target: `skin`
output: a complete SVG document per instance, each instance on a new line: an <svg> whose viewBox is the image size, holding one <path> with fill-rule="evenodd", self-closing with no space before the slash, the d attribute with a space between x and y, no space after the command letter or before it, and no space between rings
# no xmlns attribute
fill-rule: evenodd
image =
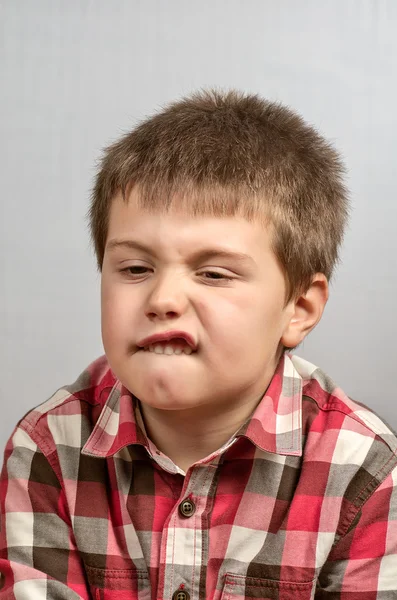
<svg viewBox="0 0 397 600"><path fill-rule="evenodd" d="M250 416L268 387L284 347L296 347L319 321L328 298L328 285L324 274L316 274L307 292L285 304L286 288L283 272L271 248L270 231L258 222L249 222L243 217L188 216L176 207L168 213L150 213L139 206L137 190L133 188L126 204L118 194L112 202L101 282L102 337L105 351L112 370L126 388L140 400L142 412L148 434L157 447L185 471L194 463L218 449ZM192 334L198 350L190 355L159 355L140 350L136 344L146 336L173 329L182 330ZM248 255L243 259L221 256L193 257L194 252L215 247ZM114 243L128 240L147 245L147 251Z"/></svg>

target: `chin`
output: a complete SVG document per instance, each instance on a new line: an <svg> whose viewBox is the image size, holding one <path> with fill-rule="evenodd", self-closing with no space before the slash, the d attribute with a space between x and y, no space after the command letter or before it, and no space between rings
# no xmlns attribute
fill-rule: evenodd
<svg viewBox="0 0 397 600"><path fill-rule="evenodd" d="M128 387L132 394L144 404L158 410L174 411L190 409L197 407L200 403L200 396L190 397L184 391L183 387L177 382L173 385L167 384L157 385L152 382L148 385L142 382L135 381L135 385Z"/></svg>
<svg viewBox="0 0 397 600"><path fill-rule="evenodd" d="M173 411L180 411L192 409L198 405L194 404L186 404L186 402L180 401L170 401L166 400L156 401L151 400L148 402L144 400L139 400L144 404L154 409L159 410L172 412Z"/></svg>
<svg viewBox="0 0 397 600"><path fill-rule="evenodd" d="M139 400L142 404L156 410L167 411L171 412L174 411L180 411L192 409L198 407L198 402L186 402L186 398L166 397L160 397L148 396L144 394L138 395L134 394Z"/></svg>

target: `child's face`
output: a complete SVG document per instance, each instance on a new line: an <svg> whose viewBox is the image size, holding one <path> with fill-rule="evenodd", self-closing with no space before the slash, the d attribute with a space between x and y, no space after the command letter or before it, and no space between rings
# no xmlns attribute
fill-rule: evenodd
<svg viewBox="0 0 397 600"><path fill-rule="evenodd" d="M241 217L189 217L175 210L167 214L150 214L137 206L134 190L127 205L118 195L113 202L109 220L109 228L102 273L102 332L105 351L113 372L136 397L154 408L175 410L227 404L244 404L263 394L276 368L284 333L292 318L293 304L285 305L286 288L282 271L270 247L269 233L258 223L250 223ZM190 354L159 354L138 348L138 343L148 336L172 330L186 331L194 340L198 350ZM198 253L210 249L245 254L245 259L235 256L209 255L200 257ZM148 251L132 247L133 242L146 246ZM114 241L127 243L115 246Z"/></svg>

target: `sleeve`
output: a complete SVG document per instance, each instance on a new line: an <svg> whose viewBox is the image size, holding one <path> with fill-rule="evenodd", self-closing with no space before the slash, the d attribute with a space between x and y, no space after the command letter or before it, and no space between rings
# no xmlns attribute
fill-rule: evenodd
<svg viewBox="0 0 397 600"><path fill-rule="evenodd" d="M27 433L18 426L7 443L0 483L0 600L84 600L91 598L87 585L84 570L75 542L64 490L49 461Z"/></svg>
<svg viewBox="0 0 397 600"><path fill-rule="evenodd" d="M394 469L364 504L354 520L345 536L340 539L331 552L324 567L321 571L315 596L316 600L373 600L377 599L392 600L397 599L397 466Z"/></svg>

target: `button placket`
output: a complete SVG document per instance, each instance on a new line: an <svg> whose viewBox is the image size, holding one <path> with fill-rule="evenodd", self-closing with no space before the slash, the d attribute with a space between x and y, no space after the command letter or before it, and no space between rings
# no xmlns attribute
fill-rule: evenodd
<svg viewBox="0 0 397 600"><path fill-rule="evenodd" d="M198 465L188 471L184 479L183 485L173 513L168 530L163 532L167 534L165 569L159 575L159 583L163 581L168 589L168 598L175 600L188 600L199 597L199 590L202 573L207 561L207 553L202 550L207 547L208 530L202 528L201 514L208 509L205 499L208 495L216 473L215 465ZM178 580L187 583L187 590L183 584L175 589Z"/></svg>
<svg viewBox="0 0 397 600"><path fill-rule="evenodd" d="M181 515L182 516L186 518L193 516L196 510L196 507L193 501L189 498L188 498L184 500L179 504L179 511Z"/></svg>
<svg viewBox="0 0 397 600"><path fill-rule="evenodd" d="M190 600L190 595L187 591L179 589L173 593L172 600Z"/></svg>

